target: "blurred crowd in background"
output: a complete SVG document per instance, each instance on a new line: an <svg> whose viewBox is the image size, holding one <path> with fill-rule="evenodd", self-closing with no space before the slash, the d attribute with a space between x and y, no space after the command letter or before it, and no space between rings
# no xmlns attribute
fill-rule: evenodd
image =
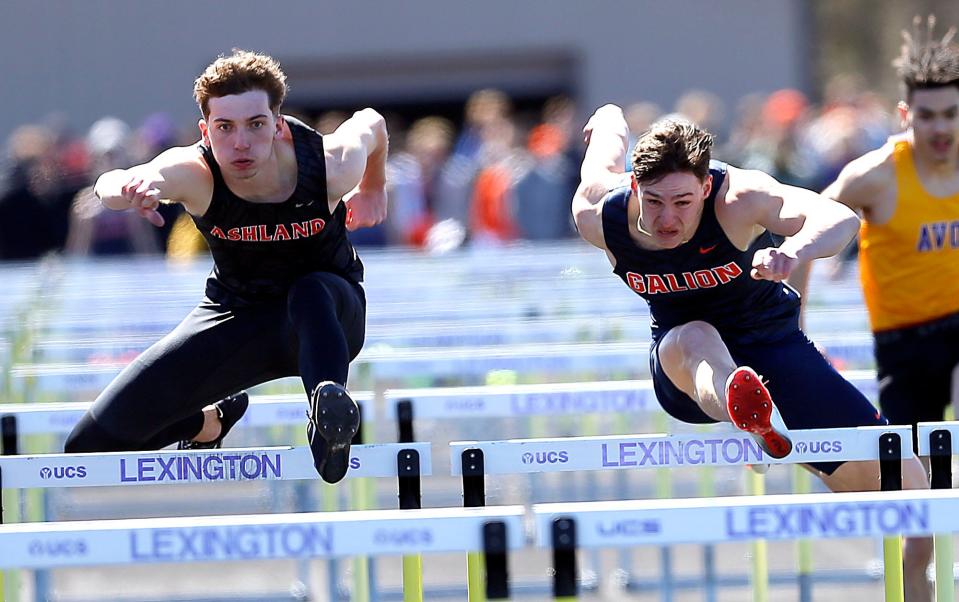
<svg viewBox="0 0 959 602"><path fill-rule="evenodd" d="M477 90L466 102L460 124L436 115L409 122L386 113L392 139L389 159L390 213L384 225L351 233L355 245L401 245L439 253L464 245L495 245L517 240L550 240L574 237L569 206L578 181L584 146L580 129L594 107L579 107L567 97L549 98L538 111L515 111L510 98L499 90ZM80 133L58 118L20 127L7 139L0 171L0 260L32 259L54 251L70 255L164 254L184 258L206 251L202 239L178 206L161 207L167 225L157 229L132 211L120 212L103 209L92 193L91 183L103 172L144 162L168 147L197 141L196 124L178 124L160 112L135 125L107 116ZM821 191L849 160L880 146L899 128L893 102L867 89L857 77L837 77L825 87L822 103L813 104L800 92L788 89L747 95L730 107L708 92L692 90L681 96L672 108L643 101L624 107L633 140L658 118L677 113L701 125L717 136L714 157L738 166L764 170L784 182ZM332 132L348 115L340 112L311 115L286 110L324 133Z"/></svg>

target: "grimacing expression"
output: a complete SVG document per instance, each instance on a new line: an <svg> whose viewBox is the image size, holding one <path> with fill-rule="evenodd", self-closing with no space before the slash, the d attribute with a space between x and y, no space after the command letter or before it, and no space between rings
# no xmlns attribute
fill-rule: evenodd
<svg viewBox="0 0 959 602"><path fill-rule="evenodd" d="M703 181L691 172L674 172L654 182L639 182L636 188L640 203L639 229L651 236L655 245L663 249L675 248L691 239L699 225L705 200L711 191L712 177L708 175Z"/></svg>
<svg viewBox="0 0 959 602"><path fill-rule="evenodd" d="M270 110L267 93L261 90L254 90L239 94L210 98L208 104L209 115L199 123L204 140L211 148L215 158L222 169L233 178L246 179L254 177L274 152L273 141L280 131L281 124L278 117Z"/></svg>
<svg viewBox="0 0 959 602"><path fill-rule="evenodd" d="M912 128L916 149L922 158L935 162L944 162L954 158L958 150L957 145L959 141L959 86L947 86L938 88L913 90L909 105L901 105L900 110L907 125Z"/></svg>

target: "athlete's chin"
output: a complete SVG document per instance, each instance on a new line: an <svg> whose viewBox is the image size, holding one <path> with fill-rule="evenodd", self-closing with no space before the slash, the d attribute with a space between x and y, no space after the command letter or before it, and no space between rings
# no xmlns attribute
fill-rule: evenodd
<svg viewBox="0 0 959 602"><path fill-rule="evenodd" d="M231 169L232 174L235 179L240 180L251 179L256 175L257 171L253 166L245 167Z"/></svg>
<svg viewBox="0 0 959 602"><path fill-rule="evenodd" d="M654 238L656 241L658 247L665 249L673 249L683 244L683 238L679 232L656 232Z"/></svg>

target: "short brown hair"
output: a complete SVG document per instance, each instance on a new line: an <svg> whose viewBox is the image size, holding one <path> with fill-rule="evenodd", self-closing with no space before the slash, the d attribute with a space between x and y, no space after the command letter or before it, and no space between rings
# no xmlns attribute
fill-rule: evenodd
<svg viewBox="0 0 959 602"><path fill-rule="evenodd" d="M634 148L631 157L632 169L637 181L654 182L672 173L679 172L690 172L703 181L708 174L713 136L689 121L679 118L665 118L654 123L647 132L641 135Z"/></svg>
<svg viewBox="0 0 959 602"><path fill-rule="evenodd" d="M959 46L952 43L957 29L951 28L942 39L933 39L936 22L935 16L931 15L926 20L925 31L922 31L922 19L918 16L914 18L912 32L903 30L903 42L900 55L893 63L901 79L906 100L910 100L913 92L918 89L929 89L952 86L959 86Z"/></svg>
<svg viewBox="0 0 959 602"><path fill-rule="evenodd" d="M234 49L230 56L221 55L196 79L194 87L194 97L205 119L209 114L208 99L257 90L261 90L267 93L271 111L276 115L287 93L286 77L276 60L267 55L238 49Z"/></svg>

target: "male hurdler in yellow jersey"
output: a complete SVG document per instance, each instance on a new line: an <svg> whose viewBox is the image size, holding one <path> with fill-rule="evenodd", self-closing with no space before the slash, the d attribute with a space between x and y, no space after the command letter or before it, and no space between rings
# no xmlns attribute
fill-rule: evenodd
<svg viewBox="0 0 959 602"><path fill-rule="evenodd" d="M932 40L932 18L924 35L907 35L901 56L896 62L906 92L898 112L906 132L890 140L886 145L851 162L823 194L861 211L864 221L860 233L861 277L875 343L882 413L895 425L940 420L948 403L959 403L959 201L959 48L951 42L951 34L940 40Z"/></svg>

